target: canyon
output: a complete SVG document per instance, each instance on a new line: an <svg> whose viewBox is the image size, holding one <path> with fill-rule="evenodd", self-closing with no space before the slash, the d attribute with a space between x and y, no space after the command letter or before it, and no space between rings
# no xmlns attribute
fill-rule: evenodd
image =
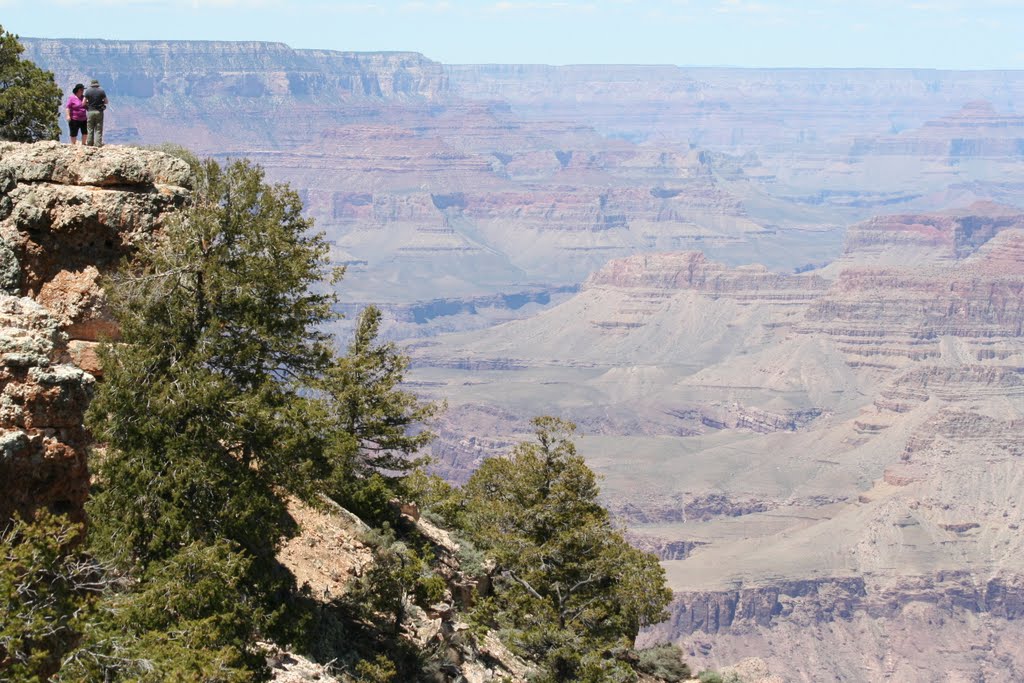
<svg viewBox="0 0 1024 683"><path fill-rule="evenodd" d="M827 267L798 274L774 273L760 266L727 267L696 252L646 254L613 261L587 279L578 295L536 316L492 328L416 342L413 352L422 391L449 400L451 417L434 449L441 469L456 480L524 435L529 410L565 415L581 424L580 449L600 475L606 504L630 529L631 541L660 555L676 595L670 620L650 631L649 640L678 639L698 661L719 665L753 653L776 669L812 653L794 680L1019 680L1022 670L1017 612L1021 594L1019 487L1024 413L1024 213L992 204L977 204L963 211L889 216L851 226L843 256ZM957 650L962 630L970 648Z"/></svg>
<svg viewBox="0 0 1024 683"><path fill-rule="evenodd" d="M640 252L696 249L729 265L756 262L781 271L823 264L840 255L844 227L879 213L957 208L982 199L1020 205L1024 194L1019 145L1024 138L1024 76L1017 72L952 72L921 70L776 70L622 66L445 65L415 53L356 53L293 49L278 43L175 42L25 39L26 56L54 73L62 87L97 77L112 97L107 126L109 142L147 145L175 143L217 158L247 156L263 165L271 179L289 182L302 193L308 211L336 246L334 258L353 274L342 292L349 302L406 304L439 299L459 300L578 284L607 261Z"/></svg>
<svg viewBox="0 0 1024 683"><path fill-rule="evenodd" d="M1010 681L1024 679L1021 620L1024 601L1020 504L1024 424L1024 212L1024 90L1024 72L948 72L928 70L779 70L619 66L444 65L413 53L352 53L300 50L270 43L188 43L27 39L27 56L53 72L64 87L97 76L111 94L110 140L120 145L178 144L219 159L248 156L300 191L310 214L333 243L332 260L349 271L340 289L347 314L374 302L387 312L386 335L407 342L413 363L409 384L424 396L448 401L433 448L436 471L457 482L528 435L531 416L556 413L580 425L579 450L602 478L603 499L637 544L660 555L676 595L670 619L644 636L681 642L696 667L725 665L753 654L801 681ZM8 363L12 402L70 373L78 396L88 396L88 380L59 364L88 350L104 329L100 301L65 296L79 290L66 271L100 273L112 257L45 256L52 226L74 225L65 206L90 207L90 225L133 217L148 231L177 200L179 183L162 171L89 176L88 164L0 174L16 204L0 205L3 233L22 270L8 285L12 337L33 348L35 369ZM80 434L54 422L45 398L32 399L32 420L10 413L26 437L3 450L5 467L35 461L21 443L61 444L72 480L81 483ZM68 200L18 200L54 185ZM50 496L77 510L81 486ZM132 201L143 194L159 208L143 210Z"/></svg>

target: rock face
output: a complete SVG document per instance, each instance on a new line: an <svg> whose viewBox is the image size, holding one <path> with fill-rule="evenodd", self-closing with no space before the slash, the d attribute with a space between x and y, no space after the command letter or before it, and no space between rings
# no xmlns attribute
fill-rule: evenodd
<svg viewBox="0 0 1024 683"><path fill-rule="evenodd" d="M227 97L317 96L329 99L340 92L355 96L401 97L406 96L440 97L447 89L447 79L440 65L414 52L359 53L312 50L295 50L281 43L246 42L188 41L31 40L27 41L32 60L49 65L58 75L86 73L100 80L109 92L123 97L152 98L164 94L174 95L184 107L198 98Z"/></svg>
<svg viewBox="0 0 1024 683"><path fill-rule="evenodd" d="M31 145L0 143L0 336L0 521L44 507L81 519L90 480L85 456L89 439L82 422L99 367L94 352L99 339L116 336L116 328L107 311L99 279L114 270L140 240L148 239L169 213L185 203L190 183L187 164L161 153L108 147L99 149L44 143Z"/></svg>
<svg viewBox="0 0 1024 683"><path fill-rule="evenodd" d="M783 303L800 305L808 303L827 287L827 280L813 274L799 277L770 271L762 265L729 268L723 264L709 261L702 252L656 253L612 261L587 279L584 288L605 286L625 289L690 290L713 299L723 297L742 302L759 303Z"/></svg>

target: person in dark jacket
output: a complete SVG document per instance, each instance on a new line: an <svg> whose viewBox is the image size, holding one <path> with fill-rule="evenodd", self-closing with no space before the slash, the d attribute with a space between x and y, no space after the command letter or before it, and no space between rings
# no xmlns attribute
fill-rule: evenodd
<svg viewBox="0 0 1024 683"><path fill-rule="evenodd" d="M87 109L87 145L101 147L103 143L103 133L104 111L109 102L107 95L97 79L92 79L89 88L85 90L84 97Z"/></svg>
<svg viewBox="0 0 1024 683"><path fill-rule="evenodd" d="M82 144L86 144L87 126L87 110L83 95L85 88L84 84L78 83L74 87L67 100L66 107L66 119L68 124L70 137L70 143L75 146L78 142L78 135L81 133Z"/></svg>

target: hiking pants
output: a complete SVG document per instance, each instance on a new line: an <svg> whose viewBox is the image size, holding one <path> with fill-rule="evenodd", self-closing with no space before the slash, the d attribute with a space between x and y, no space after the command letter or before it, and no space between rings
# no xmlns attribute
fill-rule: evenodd
<svg viewBox="0 0 1024 683"><path fill-rule="evenodd" d="M87 112L87 138L86 145L101 147L103 144L103 122L104 112L92 110Z"/></svg>

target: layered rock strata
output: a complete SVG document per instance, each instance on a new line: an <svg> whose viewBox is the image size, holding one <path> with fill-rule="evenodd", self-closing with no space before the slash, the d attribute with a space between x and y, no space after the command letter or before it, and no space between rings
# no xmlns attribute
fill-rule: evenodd
<svg viewBox="0 0 1024 683"><path fill-rule="evenodd" d="M457 386L506 416L491 440L523 436L514 426L523 387L531 383L535 410L557 412L583 424L580 450L601 475L605 504L630 527L634 542L659 554L677 595L670 620L650 632L649 640L676 639L699 665L717 666L754 653L777 667L806 651L811 658L796 668L799 680L946 681L934 669L938 657L953 680L1014 681L1024 669L1020 621L1024 513L1019 504L1024 416L1024 217L1018 211L983 203L962 211L877 218L852 228L844 257L828 267L796 275L718 264L698 253L642 254L610 262L587 281L577 296L533 319L510 323L502 329L459 335L416 349L421 374L434 380L433 391L457 401L457 395L435 387ZM505 357L507 369L461 375L430 365L432 357L459 358L465 367ZM448 424L446 456L460 463L459 424Z"/></svg>
<svg viewBox="0 0 1024 683"><path fill-rule="evenodd" d="M640 252L699 249L732 265L752 261L787 270L833 259L840 249L839 228L895 206L919 212L985 198L1019 203L1024 196L1024 172L1013 146L1021 141L1019 118L970 101L995 101L1003 111L1021 110L1024 80L1015 72L926 72L910 70L797 70L701 69L658 66L443 65L415 53L361 53L293 49L280 43L26 39L26 56L55 73L62 88L98 76L113 99L106 130L112 141L152 144L172 141L220 158L245 155L264 165L270 178L290 182L303 196L308 211L361 276L347 286L354 302L410 303L409 298L466 298L541 286L577 284L606 261ZM249 125L238 126L238 111L245 111Z"/></svg>
<svg viewBox="0 0 1024 683"><path fill-rule="evenodd" d="M113 271L141 240L149 239L169 214L186 203L190 181L188 165L161 153L136 149L75 147L50 143L24 144L0 143L0 408L0 520L45 507L81 519L89 481L86 453L89 437L81 422L99 369L94 349L101 338L115 338L117 329L108 312L100 279Z"/></svg>

